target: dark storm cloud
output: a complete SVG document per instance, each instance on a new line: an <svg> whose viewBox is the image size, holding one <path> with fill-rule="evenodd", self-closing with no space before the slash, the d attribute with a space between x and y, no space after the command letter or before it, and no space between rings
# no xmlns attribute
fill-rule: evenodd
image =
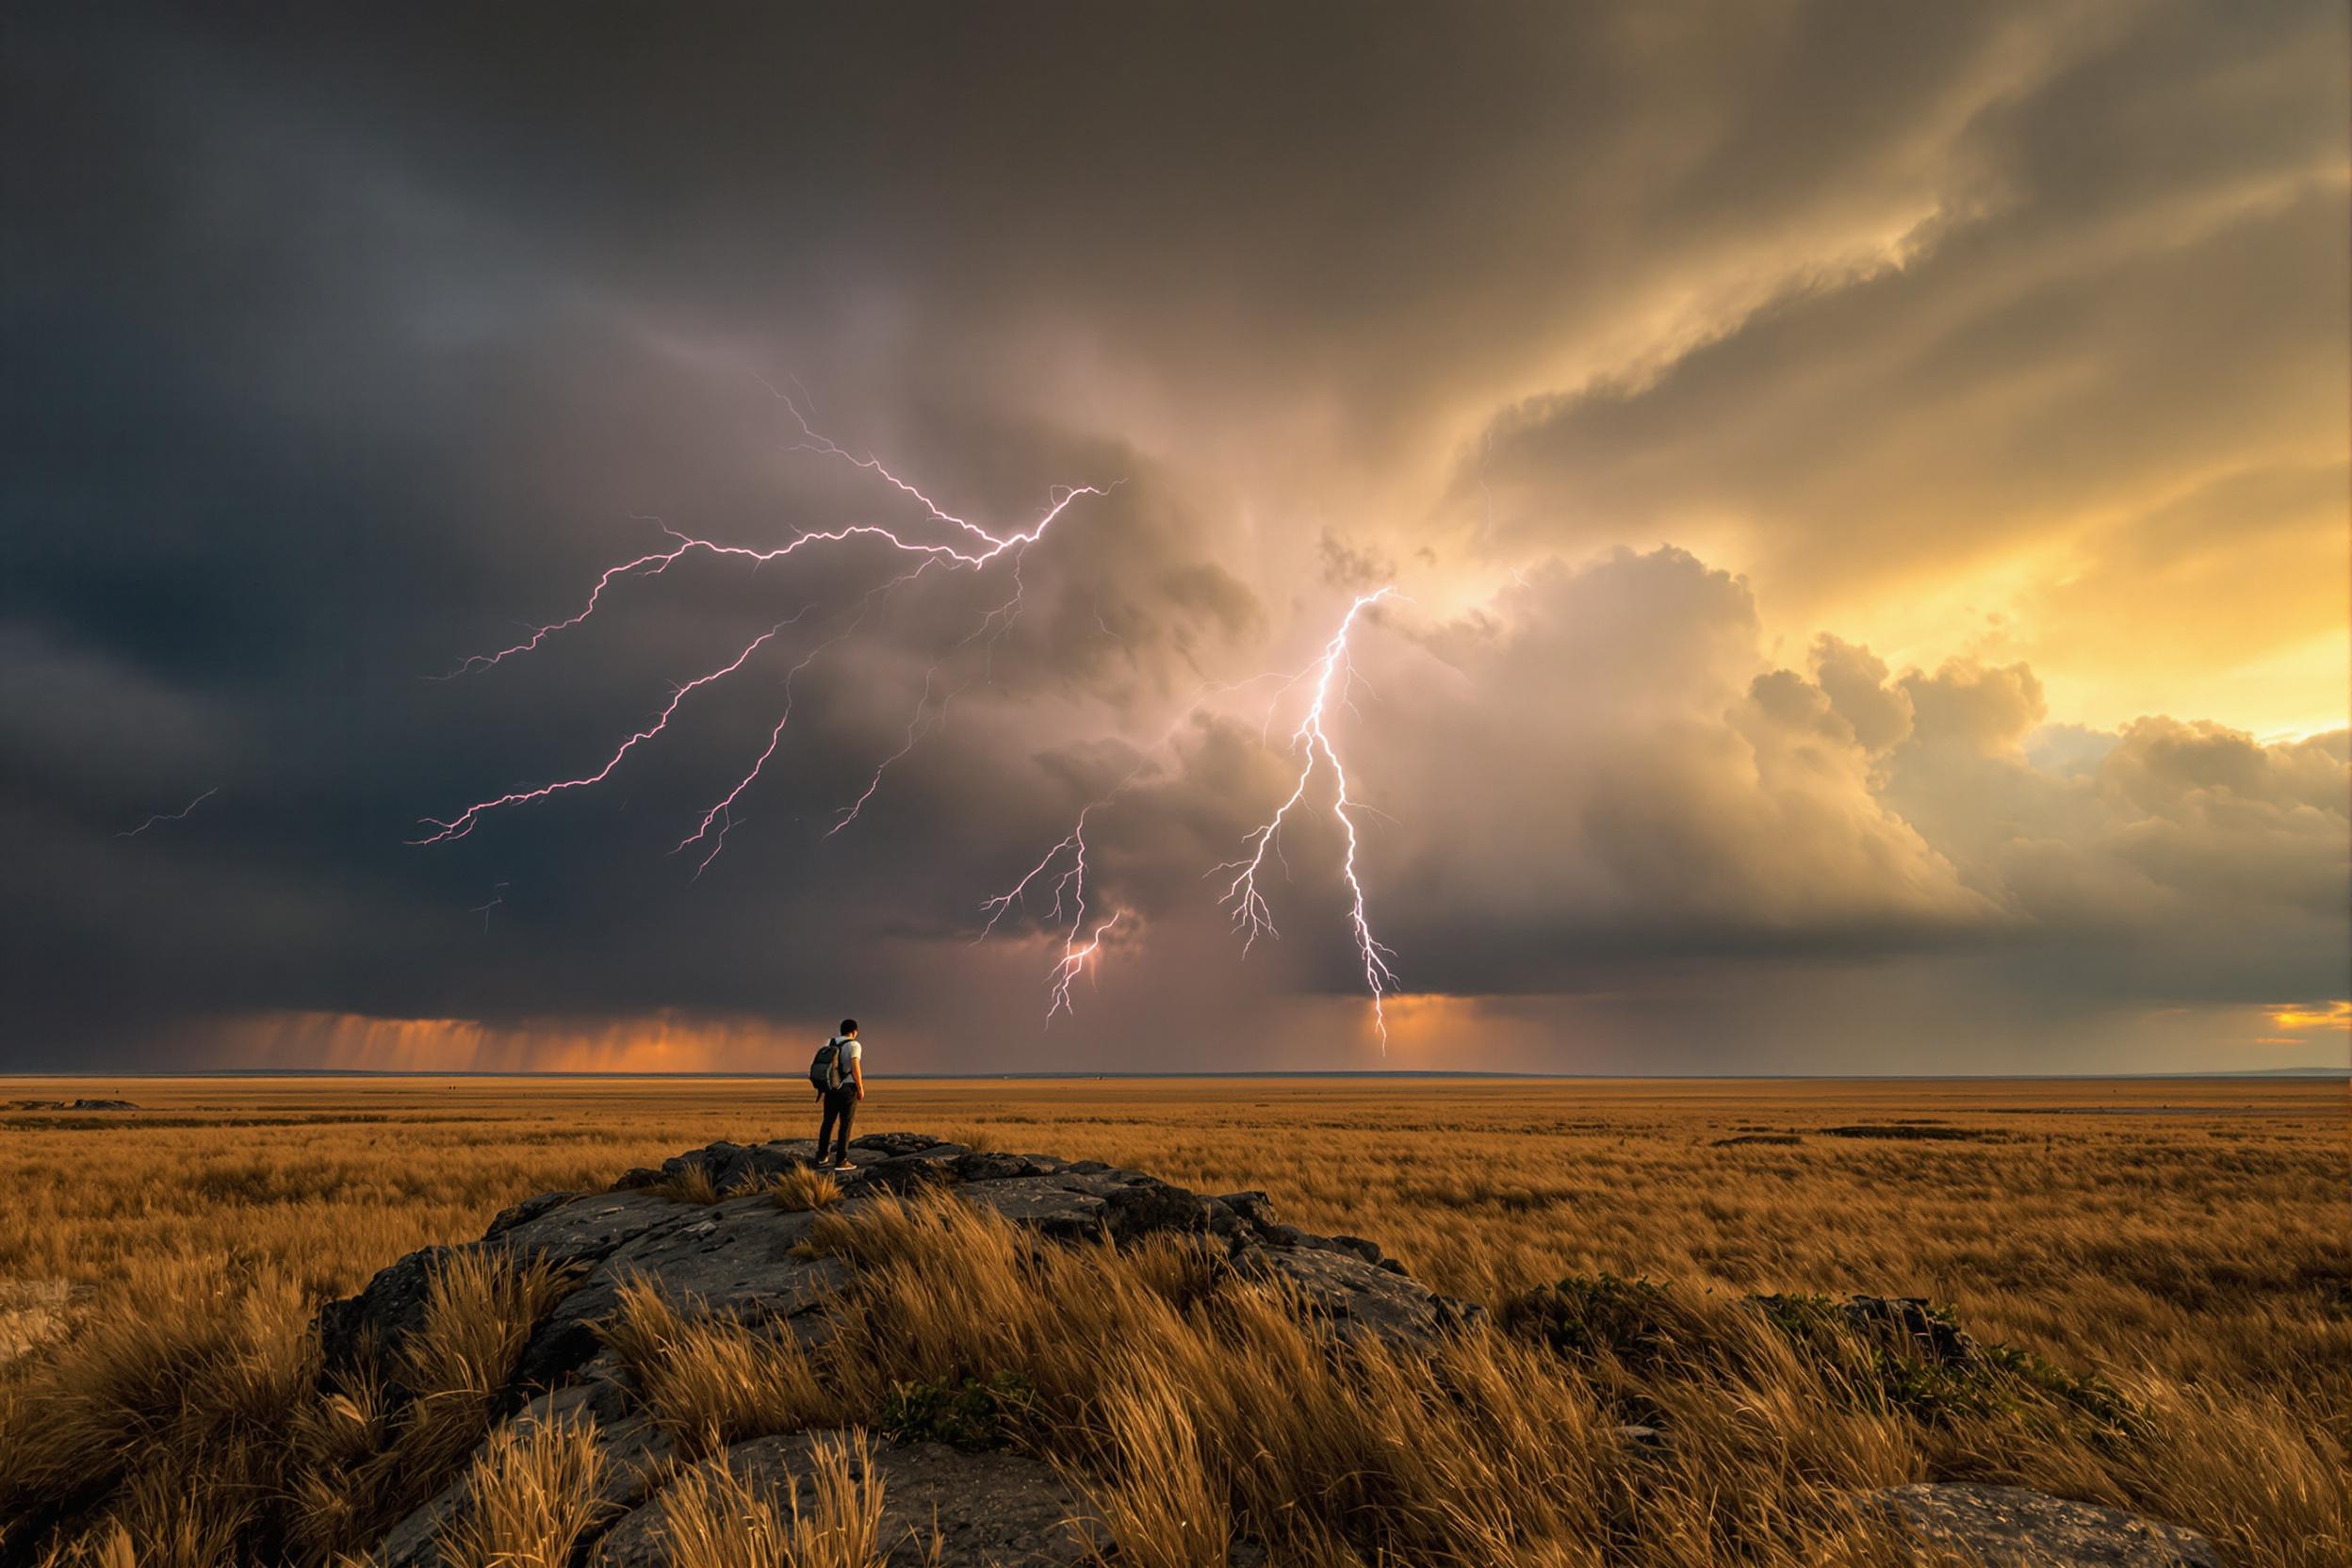
<svg viewBox="0 0 2352 1568"><path fill-rule="evenodd" d="M1289 941L1237 970L1204 869L1230 856L1288 777L1259 725L1268 687L1186 712L1203 691L1312 654L1343 586L1472 570L1480 562L1630 541L1646 553L1544 569L1482 612L1384 612L1365 663L1381 692L1361 745L1389 809L1367 852L1413 982L1434 991L1585 989L1608 961L1953 953L2156 928L2151 953L2219 908L2251 922L2193 982L2216 997L2322 989L2311 873L2343 824L2310 783L2342 762L2166 720L2102 736L2097 768L2060 779L1979 719L2028 711L2027 674L1892 672L1856 643L1783 671L1746 585L1654 540L1748 509L1757 580L1837 630L1835 586L1982 557L2114 492L2133 502L2081 534L2091 561L2034 601L2094 629L2258 514L2278 544L2241 583L2299 562L2341 458L2312 446L2341 359L2341 237L2339 16L2328 9L1810 6L1720 8L629 9L522 6L197 15L72 7L12 18L1 58L1 378L0 824L8 854L0 1064L67 1062L79 1037L156 1063L204 1018L270 1011L498 1021L673 1012L781 1019L874 995L981 1052L1025 1045L1051 937L1021 918L976 950L977 899L1010 883L1104 791L1098 907L1134 906L1115 956L1138 981L1099 1004L1136 1066L1230 1005L1346 988L1350 959L1326 885L1301 878ZM969 643L1004 578L941 573L849 622L892 560L869 548L748 573L701 560L615 586L609 610L528 660L444 683L422 678L576 608L600 568L661 545L660 521L735 544L917 512L850 467L805 451L771 384L990 527L1034 520L1055 483L1105 484L1025 559L1020 621ZM492 817L463 841L416 849L416 818L596 766L685 680L807 605L807 616L600 788ZM705 874L670 852L765 743L792 662L840 633L793 687L790 737ZM913 725L922 737L849 834L822 835ZM1968 803L2003 790L2043 828L2004 837ZM217 786L205 810L127 841L118 832ZM1333 847L1301 825L1302 867Z"/></svg>

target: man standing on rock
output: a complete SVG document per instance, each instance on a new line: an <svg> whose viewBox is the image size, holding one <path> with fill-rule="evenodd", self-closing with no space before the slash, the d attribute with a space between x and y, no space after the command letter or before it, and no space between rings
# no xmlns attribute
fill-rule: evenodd
<svg viewBox="0 0 2352 1568"><path fill-rule="evenodd" d="M819 1168L829 1167L840 1174L857 1170L846 1155L856 1106L863 1099L862 1053L857 1020L843 1019L838 1034L820 1052L810 1075L824 1107L815 1154ZM828 1141L833 1145L832 1157L827 1157Z"/></svg>

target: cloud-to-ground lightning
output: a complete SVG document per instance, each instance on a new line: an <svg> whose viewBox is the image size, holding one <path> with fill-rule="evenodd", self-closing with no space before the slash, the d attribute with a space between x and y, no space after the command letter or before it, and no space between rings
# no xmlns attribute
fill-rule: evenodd
<svg viewBox="0 0 2352 1568"><path fill-rule="evenodd" d="M1245 955L1260 935L1279 937L1258 882L1269 851L1279 856L1278 837L1290 812L1301 803L1319 767L1328 766L1336 781L1332 811L1345 838L1341 874L1349 894L1349 923L1373 1004L1375 1026L1384 1049L1387 1037L1382 997L1396 984L1389 960L1394 954L1374 936L1366 912L1365 896L1356 865L1360 839L1350 807L1362 805L1350 797L1347 770L1326 725L1334 694L1344 703L1352 675L1348 636L1362 612L1393 595L1392 586L1355 598L1314 668L1312 700L1290 740L1300 765L1293 789L1269 819L1244 839L1250 854L1216 869L1234 872L1223 897L1242 936Z"/></svg>
<svg viewBox="0 0 2352 1568"><path fill-rule="evenodd" d="M131 838L139 836L160 824L186 820L204 802L219 792L219 786L204 791L177 812L153 814L136 827L117 832L117 838Z"/></svg>
<svg viewBox="0 0 2352 1568"><path fill-rule="evenodd" d="M1348 654L1349 634L1362 611L1394 593L1387 587L1355 600L1338 630L1315 662L1289 675L1272 672L1204 687L1154 744L1143 751L1124 776L1081 808L1069 832L1056 841L1005 891L984 900L980 907L986 919L974 943L990 936L1006 915L1051 891L1052 902L1037 918L1059 938L1060 953L1049 974L1047 1020L1072 1011L1071 984L1093 965L1108 934L1132 914L1122 906L1092 927L1088 926L1088 821L1110 806L1151 766L1154 757L1209 700L1263 681L1279 680L1261 733L1266 744L1282 694L1305 681L1315 682L1313 702L1292 741L1308 748L1298 784L1270 825L1251 836L1254 859L1211 869L1238 871L1252 923L1245 933L1245 953L1258 933L1275 931L1264 900L1256 896L1254 874L1269 847L1279 856L1274 830L1299 801L1319 761L1329 760L1340 783L1334 810L1348 834L1343 873L1351 895L1351 924L1363 957L1383 1046L1386 1038L1381 997L1395 984L1386 948L1372 936L1355 864L1356 839L1349 808L1371 809L1347 793L1346 775L1322 722L1330 700L1348 701L1347 683L1355 678Z"/></svg>

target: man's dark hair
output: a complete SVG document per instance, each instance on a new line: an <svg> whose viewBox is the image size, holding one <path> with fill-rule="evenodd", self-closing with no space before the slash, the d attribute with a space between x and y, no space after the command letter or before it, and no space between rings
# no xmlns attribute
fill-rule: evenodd
<svg viewBox="0 0 2352 1568"><path fill-rule="evenodd" d="M858 1030L858 1026L856 1019L843 1019L837 1033L845 1036L852 1035Z"/></svg>

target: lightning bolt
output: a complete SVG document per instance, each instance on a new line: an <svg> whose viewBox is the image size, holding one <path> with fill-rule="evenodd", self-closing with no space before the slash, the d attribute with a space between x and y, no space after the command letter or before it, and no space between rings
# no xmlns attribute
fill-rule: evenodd
<svg viewBox="0 0 2352 1568"><path fill-rule="evenodd" d="M117 838L132 838L139 836L161 823L184 821L204 802L219 792L219 786L202 792L178 812L153 814L136 827L116 833Z"/></svg>
<svg viewBox="0 0 2352 1568"><path fill-rule="evenodd" d="M483 800L468 807L453 819L423 819L437 831L409 842L416 845L431 844L469 835L482 816L495 809L538 801L564 792L589 787L604 781L637 746L662 734L685 699L694 692L736 672L780 631L799 618L797 614L757 637L726 664L675 687L668 702L651 723L624 740L601 767L592 773Z"/></svg>
<svg viewBox="0 0 2352 1568"><path fill-rule="evenodd" d="M510 646L465 658L450 676L483 670L540 648L549 638L585 623L604 606L608 591L624 579L659 576L690 553L749 562L756 568L815 547L869 543L915 560L914 567L866 592L857 614L840 633L809 650L787 674L785 705L763 752L676 850L708 842L710 848L696 866L697 877L723 847L737 806L778 748L790 721L793 682L817 656L860 626L876 598L917 580L933 567L980 572L1004 557L1011 560L1012 593L931 668L902 745L879 763L862 792L840 813L827 837L851 825L879 788L886 772L942 723L959 688L934 701L940 665L983 635L990 638L990 652L1021 611L1022 557L1078 499L1108 495L1102 486L1054 486L1041 515L1031 526L997 532L945 509L915 484L874 457L852 453L814 429L791 397L762 382L790 415L802 438L792 449L840 459L919 503L928 520L951 530L946 541L916 537L878 523L857 523L823 531L805 531L780 546L764 548L721 543L661 525L674 545L605 568L577 612L542 625ZM449 819L425 818L421 825L433 830L410 842L429 845L467 836L486 813L601 783L637 747L660 736L690 694L734 673L810 607L756 638L729 662L674 688L670 700L650 723L623 740L600 767L589 773L478 801Z"/></svg>
<svg viewBox="0 0 2352 1568"><path fill-rule="evenodd" d="M1298 784L1270 823L1251 835L1252 858L1211 869L1239 871L1230 896L1248 919L1244 953L1259 934L1277 935L1265 902L1256 892L1255 876L1268 852L1279 856L1278 830L1291 809L1300 803L1316 765L1328 760L1340 783L1334 811L1348 837L1342 874L1351 897L1350 916L1383 1048L1386 1038L1382 996L1396 985L1388 949L1373 936L1355 863L1358 844L1350 808L1371 809L1347 793L1347 776L1322 722L1333 694L1344 703L1355 676L1348 656L1348 636L1363 610L1395 594L1392 587L1357 598L1319 658L1296 673L1266 672L1239 680L1207 685L1122 777L1081 808L1069 833L1055 842L1005 891L982 901L985 922L973 942L984 941L1014 908L1028 909L1033 890L1040 900L1050 890L1053 902L1037 918L1059 935L1061 953L1049 972L1047 1020L1072 1011L1070 987L1098 958L1104 938L1132 913L1120 907L1090 929L1087 924L1089 863L1086 832L1089 819L1119 798L1204 704L1221 695L1269 680L1279 680L1261 734L1269 746L1273 707L1285 692L1307 680L1315 681L1313 701L1292 741L1306 751Z"/></svg>
<svg viewBox="0 0 2352 1568"><path fill-rule="evenodd" d="M1086 914L1087 849L1086 832L1087 817L1109 803L1148 764L1148 756L1118 785L1082 808L1070 832L1055 843L1009 890L984 901L981 907L988 918L973 943L986 939L1006 913L1017 906L1025 907L1029 890L1040 877L1050 877L1054 903L1042 918L1062 928L1062 951L1049 976L1049 1003L1045 1017L1049 1024L1057 1012L1072 1013L1070 988L1096 956L1105 936L1129 911L1118 908L1082 941Z"/></svg>
<svg viewBox="0 0 2352 1568"><path fill-rule="evenodd" d="M1291 749L1300 761L1293 790L1266 823L1245 837L1248 858L1219 865L1211 873L1234 872L1220 901L1231 910L1246 954L1260 936L1280 938L1257 882L1269 852L1280 858L1279 833L1292 811L1300 805L1316 772L1327 765L1337 782L1332 813L1343 831L1345 845L1341 874L1349 895L1349 923L1373 1006L1375 1025L1384 1052L1387 1038L1382 997L1396 985L1389 949L1376 939L1368 920L1365 896L1357 867L1360 836L1350 808L1362 805L1350 797L1348 771L1325 724L1336 682L1339 700L1346 702L1348 683L1354 678L1348 641L1358 617L1368 608L1394 595L1393 586L1356 597L1312 670L1314 683L1312 699L1291 739Z"/></svg>

